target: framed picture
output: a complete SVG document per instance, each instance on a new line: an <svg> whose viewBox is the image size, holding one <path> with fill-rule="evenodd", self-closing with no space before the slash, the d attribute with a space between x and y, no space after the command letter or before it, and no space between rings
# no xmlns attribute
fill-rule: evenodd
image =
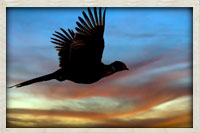
<svg viewBox="0 0 200 133"><path fill-rule="evenodd" d="M1 1L1 17L0 58L2 62L0 72L1 84L1 115L3 119L0 122L2 132L115 132L178 132L199 132L200 129L197 123L200 121L199 100L199 62L200 58L199 33L200 29L199 24L199 1L195 0L180 1L176 0L172 1L139 1L135 0L131 1L101 1L101 2L73 0L67 2L54 0L50 2L40 1L41 2L29 1Z"/></svg>

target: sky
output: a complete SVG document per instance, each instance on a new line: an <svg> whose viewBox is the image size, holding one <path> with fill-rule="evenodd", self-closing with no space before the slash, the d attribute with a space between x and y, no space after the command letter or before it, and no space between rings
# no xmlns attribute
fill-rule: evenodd
<svg viewBox="0 0 200 133"><path fill-rule="evenodd" d="M54 80L38 83L23 87L7 89L7 127L145 127L192 127L192 45L192 8L107 8L104 37L105 41L105 47L102 60L105 64L109 64L116 60L122 61L127 64L129 71L124 71L116 73L97 82L92 84L78 84L71 81L67 81L61 82ZM50 38L55 31L60 31L59 28L70 29L75 29L78 18L86 8L19 8L9 7L7 10L7 87L37 77L51 73L59 69L58 53L54 48L55 45L50 42Z"/></svg>

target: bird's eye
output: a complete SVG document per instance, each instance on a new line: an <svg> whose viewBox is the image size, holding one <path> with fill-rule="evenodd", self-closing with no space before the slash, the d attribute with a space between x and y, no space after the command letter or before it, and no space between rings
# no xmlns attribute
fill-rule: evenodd
<svg viewBox="0 0 200 133"><path fill-rule="evenodd" d="M127 66L125 65L124 64L122 68L125 70L128 70Z"/></svg>

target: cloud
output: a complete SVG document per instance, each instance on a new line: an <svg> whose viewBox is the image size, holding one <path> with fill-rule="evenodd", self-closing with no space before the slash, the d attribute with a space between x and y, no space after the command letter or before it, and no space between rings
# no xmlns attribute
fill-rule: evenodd
<svg viewBox="0 0 200 133"><path fill-rule="evenodd" d="M182 104L188 103L187 97L183 98L179 98L176 100L170 100L171 104L163 103L168 106L168 109L161 108L162 104L156 107L148 108L145 112L142 108L140 111L136 111L119 113L101 113L76 111L58 110L45 110L23 109L7 109L7 127L191 127L192 125L192 110L188 110L188 106L184 106L177 108L177 103ZM174 114L171 113L175 108L178 112ZM179 111L187 109L187 111L183 112ZM163 111L159 110L163 109ZM184 99L186 100L179 100Z"/></svg>
<svg viewBox="0 0 200 133"><path fill-rule="evenodd" d="M176 91L178 92L183 90L180 88L188 88L182 93L187 93L192 87L192 83L187 85L188 84L182 84L181 86L177 86L177 89L172 89L170 89L174 87L169 84L175 83L184 78L191 78L191 70L189 63L185 61L176 61L171 60L171 61L166 60L166 56L172 55L170 51L169 53L154 57L154 58L136 63L129 66L129 71L117 73L111 76L105 78L101 80L96 83L89 85L77 84L70 81L67 81L60 83L54 80L46 82L38 83L27 87L30 89L24 88L15 88L15 90L25 93L33 95L36 97L44 97L50 99L60 100L69 99L75 99L91 97L133 97L139 95L137 94L143 95L160 92L170 91L169 92L176 94L180 93L174 93ZM15 79L17 80L10 79L10 81L14 82L18 81L18 83L23 81ZM161 89L165 87L167 89ZM11 93L13 91L8 91Z"/></svg>

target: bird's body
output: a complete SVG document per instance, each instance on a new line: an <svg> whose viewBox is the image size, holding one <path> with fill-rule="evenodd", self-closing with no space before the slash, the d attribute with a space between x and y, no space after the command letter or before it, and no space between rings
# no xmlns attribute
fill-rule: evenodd
<svg viewBox="0 0 200 133"><path fill-rule="evenodd" d="M88 17L84 11L82 12L85 20L78 16L80 22L76 22L77 26L76 29L77 33L74 33L72 30L68 29L68 32L61 28L62 33L56 31L53 35L57 38L50 38L54 41L50 41L58 46L54 47L57 49L59 57L60 64L59 65L61 68L53 73L46 75L30 80L24 82L10 87L20 87L34 83L48 80L55 79L59 81L70 80L76 83L90 84L95 82L118 71L127 70L127 68L125 64L121 62L117 61L108 65L102 64L102 56L104 48L104 39L103 37L105 25L105 16L106 10L104 10L102 17L101 12L101 7L98 13L95 7L93 15L89 7L88 10Z"/></svg>
<svg viewBox="0 0 200 133"><path fill-rule="evenodd" d="M95 65L93 68L89 67L90 68L74 69L75 68L67 70L63 69L60 69L54 73L58 73L58 77L56 79L60 81L69 80L70 80L77 83L82 83L86 84L93 83L99 80L103 75L104 70L104 66L103 65L99 65L95 67Z"/></svg>

